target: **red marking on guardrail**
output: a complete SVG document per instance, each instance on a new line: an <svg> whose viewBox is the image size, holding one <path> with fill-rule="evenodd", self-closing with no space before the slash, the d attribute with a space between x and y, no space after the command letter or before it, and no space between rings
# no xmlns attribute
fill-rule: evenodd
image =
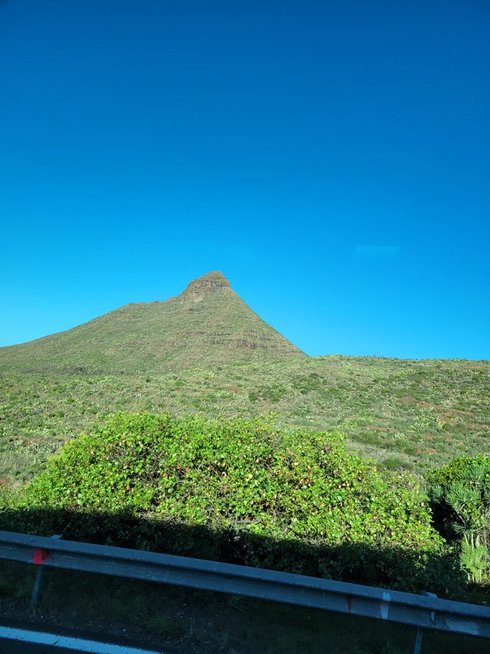
<svg viewBox="0 0 490 654"><path fill-rule="evenodd" d="M33 563L36 565L41 565L47 557L48 557L49 553L47 550L43 549L36 549L33 555Z"/></svg>

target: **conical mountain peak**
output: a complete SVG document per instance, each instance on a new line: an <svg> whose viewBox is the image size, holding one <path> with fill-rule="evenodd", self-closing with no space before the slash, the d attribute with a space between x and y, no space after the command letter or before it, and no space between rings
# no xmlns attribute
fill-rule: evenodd
<svg viewBox="0 0 490 654"><path fill-rule="evenodd" d="M189 285L200 284L218 286L216 287L230 286L229 280L225 277L223 273L219 271L211 271L191 281Z"/></svg>
<svg viewBox="0 0 490 654"><path fill-rule="evenodd" d="M195 301L200 301L209 293L221 289L230 289L230 283L226 277L219 271L212 271L191 281L182 294L177 297L178 301L184 301L188 300Z"/></svg>
<svg viewBox="0 0 490 654"><path fill-rule="evenodd" d="M96 373L163 373L186 368L281 360L285 358L305 356L301 351L261 319L231 288L229 282L221 272L213 271L193 280L181 294L164 302L129 304L72 329L24 344L0 349L0 368L22 371Z"/></svg>

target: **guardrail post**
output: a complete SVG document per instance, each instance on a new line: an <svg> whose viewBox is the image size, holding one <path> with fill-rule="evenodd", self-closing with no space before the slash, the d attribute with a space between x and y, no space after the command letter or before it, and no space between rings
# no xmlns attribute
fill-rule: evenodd
<svg viewBox="0 0 490 654"><path fill-rule="evenodd" d="M43 567L38 567L36 571L36 575L34 583L33 590L31 596L30 608L31 612L35 612L37 602L39 594L42 579Z"/></svg>
<svg viewBox="0 0 490 654"><path fill-rule="evenodd" d="M419 627L417 627L416 632L416 636L414 645L413 654L421 654L422 649L423 637L423 630ZM421 595L433 598L437 598L437 595L433 593L425 591L421 591ZM431 612L431 620L434 624L435 620L435 612Z"/></svg>
<svg viewBox="0 0 490 654"><path fill-rule="evenodd" d="M422 648L423 636L423 632L421 628L417 627L416 632L415 642L414 645L413 654L421 654Z"/></svg>
<svg viewBox="0 0 490 654"><path fill-rule="evenodd" d="M31 596L30 609L33 614L35 612L40 591L44 569L43 562L49 553L49 550L43 549L37 549L34 553L33 558L33 562L37 567L33 590ZM51 539L61 539L61 535L52 535Z"/></svg>

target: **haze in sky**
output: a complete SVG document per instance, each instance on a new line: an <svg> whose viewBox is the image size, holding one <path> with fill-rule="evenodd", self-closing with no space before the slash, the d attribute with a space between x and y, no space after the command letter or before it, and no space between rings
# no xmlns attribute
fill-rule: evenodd
<svg viewBox="0 0 490 654"><path fill-rule="evenodd" d="M13 344L72 327L128 302L162 300L180 292L191 279L211 270L221 270L255 311L308 354L332 353L410 357L490 358L489 260L490 200L490 4L484 0L336 1L249 0L245 1L87 0L0 0L0 345Z"/></svg>

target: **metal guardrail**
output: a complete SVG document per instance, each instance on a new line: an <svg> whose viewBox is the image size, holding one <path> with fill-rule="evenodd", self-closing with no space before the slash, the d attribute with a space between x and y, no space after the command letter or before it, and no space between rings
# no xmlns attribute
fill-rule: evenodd
<svg viewBox="0 0 490 654"><path fill-rule="evenodd" d="M0 531L0 558L39 565L32 601L37 599L43 568L48 567L82 571L131 578L251 597L261 599L411 625L418 629L414 653L420 650L422 629L434 630L490 638L490 607L441 599L432 594L420 595L257 568L130 549L62 540L57 537L45 537Z"/></svg>

